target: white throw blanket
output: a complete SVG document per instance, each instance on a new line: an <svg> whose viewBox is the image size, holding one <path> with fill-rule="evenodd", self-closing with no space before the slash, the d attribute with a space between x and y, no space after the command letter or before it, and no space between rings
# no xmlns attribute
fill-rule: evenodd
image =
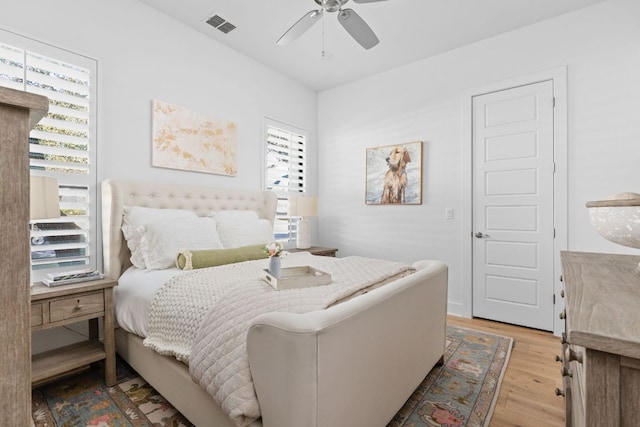
<svg viewBox="0 0 640 427"><path fill-rule="evenodd" d="M402 263L357 257L336 258L311 256L304 253L284 257L283 267L308 265L331 274L333 283L325 286L276 291L261 279L263 270L268 265L265 259L200 270L171 279L154 298L149 315L149 335L144 344L163 354L170 354L188 363L193 379L207 391L238 426L247 426L260 417L260 410L250 373L246 348L246 336L254 318L262 313L275 312L303 313L323 309L340 300L388 278L411 270L410 266Z"/></svg>
<svg viewBox="0 0 640 427"><path fill-rule="evenodd" d="M262 269L267 268L268 260L257 260L196 270L176 276L169 280L156 294L149 309L148 320L148 335L144 342L145 346L161 354L175 357L188 365L193 341L204 316L223 295L235 286L248 281L260 281Z"/></svg>

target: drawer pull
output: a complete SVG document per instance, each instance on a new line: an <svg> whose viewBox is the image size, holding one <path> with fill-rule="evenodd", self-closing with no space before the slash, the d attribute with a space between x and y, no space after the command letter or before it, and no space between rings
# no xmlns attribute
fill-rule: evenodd
<svg viewBox="0 0 640 427"><path fill-rule="evenodd" d="M566 335L567 334L563 332L561 336L561 343L563 344L567 344Z"/></svg>
<svg viewBox="0 0 640 427"><path fill-rule="evenodd" d="M565 360L568 362L575 361L581 364L583 363L583 356L581 352L577 352L569 348L568 347L565 351Z"/></svg>
<svg viewBox="0 0 640 427"><path fill-rule="evenodd" d="M563 366L561 369L561 375L564 377L573 377L573 372L569 369L567 367Z"/></svg>
<svg viewBox="0 0 640 427"><path fill-rule="evenodd" d="M555 361L557 362L561 362L563 361L561 357L562 356L556 355L555 357Z"/></svg>
<svg viewBox="0 0 640 427"><path fill-rule="evenodd" d="M566 312L564 309L559 315L560 319L563 319L563 321L566 317Z"/></svg>
<svg viewBox="0 0 640 427"><path fill-rule="evenodd" d="M560 390L559 388L556 388L555 391L556 396L560 396L565 397L565 393L564 390Z"/></svg>
<svg viewBox="0 0 640 427"><path fill-rule="evenodd" d="M565 294L564 290L563 288L560 292L561 297L564 298Z"/></svg>
<svg viewBox="0 0 640 427"><path fill-rule="evenodd" d="M560 275L559 279L561 283L562 281L563 283L563 275Z"/></svg>

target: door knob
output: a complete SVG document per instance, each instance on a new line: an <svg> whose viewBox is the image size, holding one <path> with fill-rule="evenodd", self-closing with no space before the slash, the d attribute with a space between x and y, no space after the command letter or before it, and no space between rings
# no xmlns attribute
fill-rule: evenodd
<svg viewBox="0 0 640 427"><path fill-rule="evenodd" d="M481 232L477 232L475 235L476 238L485 238L490 236L488 234L484 234Z"/></svg>

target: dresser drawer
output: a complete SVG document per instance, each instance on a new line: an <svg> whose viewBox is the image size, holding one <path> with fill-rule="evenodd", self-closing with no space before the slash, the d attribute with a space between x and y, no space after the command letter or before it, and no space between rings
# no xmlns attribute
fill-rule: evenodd
<svg viewBox="0 0 640 427"><path fill-rule="evenodd" d="M104 295L102 291L98 292L54 300L50 302L50 321L55 322L77 317L81 317L86 315L100 313L104 311Z"/></svg>
<svg viewBox="0 0 640 427"><path fill-rule="evenodd" d="M30 315L31 326L39 326L43 324L43 304L41 303L33 303L35 304L31 304L31 317Z"/></svg>

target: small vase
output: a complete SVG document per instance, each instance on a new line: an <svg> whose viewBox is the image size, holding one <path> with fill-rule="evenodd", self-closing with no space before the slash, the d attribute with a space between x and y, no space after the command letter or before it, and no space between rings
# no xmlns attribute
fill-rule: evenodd
<svg viewBox="0 0 640 427"><path fill-rule="evenodd" d="M280 278L281 274L281 258L278 256L273 256L271 257L270 258L269 269L269 273L276 278Z"/></svg>

